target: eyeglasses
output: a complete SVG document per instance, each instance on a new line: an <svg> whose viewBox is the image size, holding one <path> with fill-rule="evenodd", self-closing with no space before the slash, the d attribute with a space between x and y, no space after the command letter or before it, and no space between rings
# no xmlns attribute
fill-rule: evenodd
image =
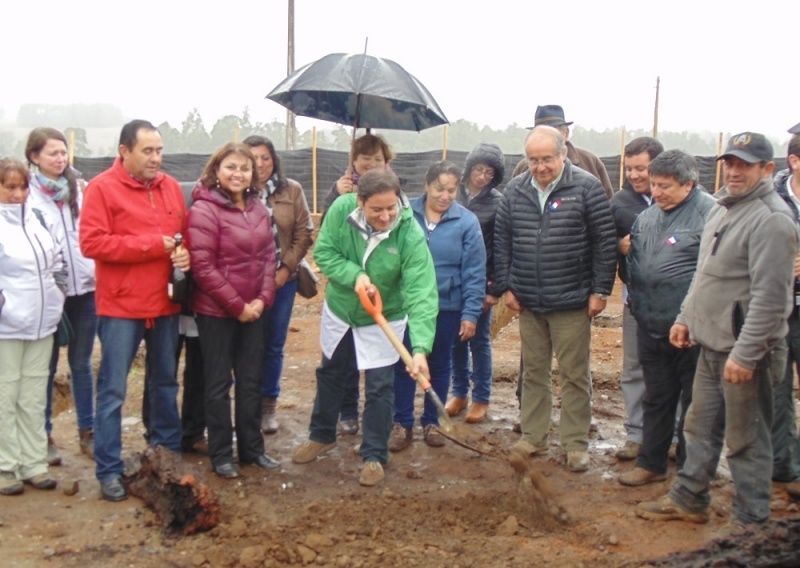
<svg viewBox="0 0 800 568"><path fill-rule="evenodd" d="M528 163L530 166L535 168L541 165L547 166L551 166L555 164L558 156L549 156L541 159L531 158L528 159Z"/></svg>
<svg viewBox="0 0 800 568"><path fill-rule="evenodd" d="M492 168L475 167L472 171L474 175L492 178L495 176L495 170Z"/></svg>

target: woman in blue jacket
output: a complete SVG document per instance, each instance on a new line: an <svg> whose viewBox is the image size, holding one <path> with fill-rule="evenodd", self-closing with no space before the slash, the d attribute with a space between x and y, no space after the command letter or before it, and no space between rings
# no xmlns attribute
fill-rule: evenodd
<svg viewBox="0 0 800 568"><path fill-rule="evenodd" d="M439 300L439 309L433 348L428 360L432 387L441 400L446 398L449 389L452 364L452 348L457 336L462 341L467 341L474 335L478 318L482 312L486 281L486 253L478 217L455 201L461 172L452 162L440 161L431 166L426 175L425 193L411 201L411 208L415 218L424 231L435 267ZM413 437L415 381L410 380L403 364L398 362L395 369L395 407L394 422L389 442L389 450L396 452L408 447ZM433 427L439 424L434 404L426 399L420 420L427 445L438 447L444 445L444 437Z"/></svg>

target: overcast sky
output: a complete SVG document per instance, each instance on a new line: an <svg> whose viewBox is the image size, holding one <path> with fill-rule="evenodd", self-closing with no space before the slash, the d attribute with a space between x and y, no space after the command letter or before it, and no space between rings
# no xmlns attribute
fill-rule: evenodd
<svg viewBox="0 0 800 568"><path fill-rule="evenodd" d="M295 68L333 52L362 53L367 36L369 54L395 60L425 84L451 121L462 119L501 129L510 124L531 125L537 104L562 104L568 119L588 128L652 128L656 78L661 77L659 130L721 132L760 131L782 141L789 138L786 129L800 121L799 80L795 68L800 1L753 1L745 11L738 2L693 0L659 2L608 0L562 2L405 0L398 2L365 2L345 0L295 0ZM3 8L3 92L0 103L11 119L21 103L109 102L122 108L126 118L146 118L157 124L166 119L177 128L190 110L197 106L209 131L219 116L237 114L248 106L255 121L284 120L286 110L263 97L286 76L287 0L235 0L227 2L65 0L9 0ZM330 123L299 119L297 128L329 128Z"/></svg>

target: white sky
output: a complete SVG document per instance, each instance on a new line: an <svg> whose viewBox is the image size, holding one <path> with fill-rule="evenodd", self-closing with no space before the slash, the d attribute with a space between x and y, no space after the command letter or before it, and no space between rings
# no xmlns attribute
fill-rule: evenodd
<svg viewBox="0 0 800 568"><path fill-rule="evenodd" d="M469 1L417 0L360 2L348 0L295 0L295 68L334 52L362 53L367 36L369 54L395 60L425 84L451 121L463 119L501 129L514 122L528 127L538 104L562 104L568 119L588 128L652 128L656 76L661 78L659 130L720 132L759 131L782 141L789 138L786 129L800 121L800 79L794 71L800 3L795 0L764 0L739 9L740 2L710 0L533 2L522 0ZM3 8L2 42L4 82L0 104L12 120L20 103L111 103L121 107L126 117L168 122L177 128L192 108L197 106L208 130L221 115L238 114L248 105L254 121L285 120L285 109L263 97L286 76L287 0L235 0L224 2L71 0L11 0ZM298 128L330 128L330 123L298 119Z"/></svg>

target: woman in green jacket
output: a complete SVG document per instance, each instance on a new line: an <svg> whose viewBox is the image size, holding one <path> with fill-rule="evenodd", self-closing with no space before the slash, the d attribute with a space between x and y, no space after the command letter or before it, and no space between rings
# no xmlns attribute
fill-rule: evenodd
<svg viewBox="0 0 800 568"><path fill-rule="evenodd" d="M379 289L383 302L383 313L398 336L402 337L408 323L414 362L413 372L429 376L427 358L432 346L438 309L438 295L434 267L423 233L402 196L398 178L391 172L378 168L361 176L357 194L345 194L335 201L326 214L314 252L315 261L328 279L321 326L322 363L316 372L317 391L311 419L309 439L292 456L295 463L309 463L319 455L335 447L337 420L345 389L343 378L356 369L365 371L366 399L363 417L363 437L360 452L365 464L358 482L366 486L376 485L384 478L383 466L388 460L387 445L392 423L393 397L393 365L400 358L383 332L361 305L356 291L364 287L370 295Z"/></svg>

